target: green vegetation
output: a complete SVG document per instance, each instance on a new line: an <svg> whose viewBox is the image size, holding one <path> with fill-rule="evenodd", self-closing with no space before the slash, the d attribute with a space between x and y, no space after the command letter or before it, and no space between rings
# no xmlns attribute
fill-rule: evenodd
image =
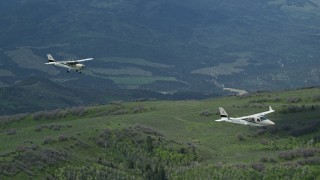
<svg viewBox="0 0 320 180"><path fill-rule="evenodd" d="M113 80L116 84L123 85L128 85L126 86L135 85L141 85L151 83L157 81L175 81L177 80L173 77L109 77L109 79Z"/></svg>
<svg viewBox="0 0 320 180"><path fill-rule="evenodd" d="M174 66L166 65L167 64L156 63L150 62L146 60L137 58L129 58L113 57L110 57L106 58L100 59L105 62L114 62L122 64L129 64L136 65L144 67L162 68L171 68ZM98 60L100 60L99 58Z"/></svg>
<svg viewBox="0 0 320 180"><path fill-rule="evenodd" d="M41 179L45 178L54 179L223 179L316 179L320 178L320 138L319 134L320 128L319 118L320 114L320 88L311 88L292 91L278 92L264 92L246 95L203 100L175 101L161 101L123 102L115 101L107 105L45 111L27 114L0 117L0 137L1 141L0 150L0 179ZM267 109L270 104L277 111L268 117L276 122L275 126L264 128L249 127L223 122L219 123L212 120L219 118L216 112L217 106L223 106L231 116L239 116L262 111Z"/></svg>
<svg viewBox="0 0 320 180"><path fill-rule="evenodd" d="M239 59L235 62L231 63L222 63L215 67L211 67L195 70L190 73L199 74L201 74L213 76L215 77L223 75L230 75L235 73L235 74L245 71L242 69L238 67L245 67L249 65L248 63L248 59Z"/></svg>

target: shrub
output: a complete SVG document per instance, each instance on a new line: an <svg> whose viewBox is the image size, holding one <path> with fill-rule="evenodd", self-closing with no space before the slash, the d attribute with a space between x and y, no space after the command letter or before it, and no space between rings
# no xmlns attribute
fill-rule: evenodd
<svg viewBox="0 0 320 180"><path fill-rule="evenodd" d="M20 121L27 117L29 115L27 114L17 114L17 115L1 116L0 117L0 125L3 125L8 124L14 122Z"/></svg>
<svg viewBox="0 0 320 180"><path fill-rule="evenodd" d="M280 159L289 160L293 160L291 159L295 158L295 156L293 152L291 151L288 151L284 152L280 152L278 156L279 156Z"/></svg>
<svg viewBox="0 0 320 180"><path fill-rule="evenodd" d="M278 126L271 126L273 127L269 127L268 129L270 133L274 134L278 132L279 132L279 130Z"/></svg>
<svg viewBox="0 0 320 180"><path fill-rule="evenodd" d="M319 165L320 163L320 157L316 157L312 158L309 158L297 161L298 164L303 165L309 164L310 165Z"/></svg>
<svg viewBox="0 0 320 180"><path fill-rule="evenodd" d="M264 171L265 167L265 165L264 164L260 162L255 162L257 163L254 163L250 166L255 170L256 170L260 172Z"/></svg>
<svg viewBox="0 0 320 180"><path fill-rule="evenodd" d="M213 113L208 111L209 110L205 110L201 112L200 115L208 117L206 116L209 116L213 115Z"/></svg>
<svg viewBox="0 0 320 180"><path fill-rule="evenodd" d="M133 113L141 113L144 109L145 111L145 107L141 105L142 106L138 106L133 108L132 107Z"/></svg>
<svg viewBox="0 0 320 180"><path fill-rule="evenodd" d="M84 148L88 148L90 146L88 144L83 141L79 139L75 141L74 145L80 147Z"/></svg>
<svg viewBox="0 0 320 180"><path fill-rule="evenodd" d="M260 143L264 145L268 145L269 143L270 142L266 139L264 138L260 140Z"/></svg>
<svg viewBox="0 0 320 180"><path fill-rule="evenodd" d="M58 137L58 141L62 142L63 141L67 141L69 138L65 135L61 135Z"/></svg>
<svg viewBox="0 0 320 180"><path fill-rule="evenodd" d="M319 143L320 141L320 135L316 135L315 137L314 135L313 141L314 139L314 143Z"/></svg>
<svg viewBox="0 0 320 180"><path fill-rule="evenodd" d="M122 103L122 101L113 101L111 102L110 103L110 104L115 105L121 105Z"/></svg>
<svg viewBox="0 0 320 180"><path fill-rule="evenodd" d="M297 129L292 130L290 133L290 135L297 137L300 136L311 133L315 132L317 129L317 127L313 125L306 125L308 126L301 127Z"/></svg>
<svg viewBox="0 0 320 180"><path fill-rule="evenodd" d="M308 149L301 149L297 150L297 153L299 153L299 155L305 158L314 156L314 154L318 151L316 149L312 148Z"/></svg>
<svg viewBox="0 0 320 180"><path fill-rule="evenodd" d="M52 144L56 142L57 141L52 138L52 137L48 137L44 139L43 144Z"/></svg>
<svg viewBox="0 0 320 180"><path fill-rule="evenodd" d="M272 163L277 163L277 160L274 158L269 158L269 162Z"/></svg>
<svg viewBox="0 0 320 180"><path fill-rule="evenodd" d="M4 131L6 132L5 133L8 135L12 135L16 134L16 129L8 129Z"/></svg>
<svg viewBox="0 0 320 180"><path fill-rule="evenodd" d="M265 163L269 161L270 160L266 157L261 157L260 160L261 162Z"/></svg>
<svg viewBox="0 0 320 180"><path fill-rule="evenodd" d="M59 131L60 130L62 126L61 125L57 125L53 124L49 126L48 127L48 128L55 131Z"/></svg>
<svg viewBox="0 0 320 180"><path fill-rule="evenodd" d="M300 149L289 151L279 153L279 158L286 160L291 160L298 157L308 158L309 157L313 157L316 152L317 154L318 150L315 148L313 148L303 149L302 148Z"/></svg>
<svg viewBox="0 0 320 180"><path fill-rule="evenodd" d="M163 137L164 135L161 133L157 131L150 127L143 125L138 124L138 125L135 126L134 129L139 130L140 130L146 134L154 135Z"/></svg>
<svg viewBox="0 0 320 180"><path fill-rule="evenodd" d="M245 140L244 136L240 133L239 132L236 136L239 141L244 141Z"/></svg>
<svg viewBox="0 0 320 180"><path fill-rule="evenodd" d="M40 112L36 112L31 115L34 120L40 120L44 118L44 113L46 112L42 111L38 111Z"/></svg>
<svg viewBox="0 0 320 180"><path fill-rule="evenodd" d="M288 99L287 97L287 102L290 103L297 103L302 101L303 100L299 97L289 97Z"/></svg>
<svg viewBox="0 0 320 180"><path fill-rule="evenodd" d="M288 131L292 130L292 127L289 125L284 125L280 128L284 131Z"/></svg>
<svg viewBox="0 0 320 180"><path fill-rule="evenodd" d="M311 109L303 105L301 106L289 105L291 106L288 106L281 110L279 112L283 114L290 113L304 112L308 110L309 110Z"/></svg>
<svg viewBox="0 0 320 180"><path fill-rule="evenodd" d="M111 112L110 115L123 115L128 113L128 111L127 110L123 110L121 109L114 112Z"/></svg>
<svg viewBox="0 0 320 180"><path fill-rule="evenodd" d="M313 97L312 100L315 102L320 101L320 95L317 95Z"/></svg>
<svg viewBox="0 0 320 180"><path fill-rule="evenodd" d="M54 125L52 129L55 131L59 131L61 128L61 126L59 125L55 125L55 127Z"/></svg>
<svg viewBox="0 0 320 180"><path fill-rule="evenodd" d="M100 147L106 148L105 147L107 146L107 142L102 138L98 138L96 141L96 144Z"/></svg>
<svg viewBox="0 0 320 180"><path fill-rule="evenodd" d="M42 130L41 126L37 126L35 129L35 132L40 132Z"/></svg>
<svg viewBox="0 0 320 180"><path fill-rule="evenodd" d="M16 148L16 153L17 151L20 155L21 152L25 152L29 149L28 148L27 146L19 146Z"/></svg>
<svg viewBox="0 0 320 180"><path fill-rule="evenodd" d="M69 110L69 111L72 115L77 116L84 116L86 113L86 109L83 107L74 107L70 109Z"/></svg>
<svg viewBox="0 0 320 180"><path fill-rule="evenodd" d="M255 132L255 136L259 136L264 134L266 131L265 129L259 129Z"/></svg>

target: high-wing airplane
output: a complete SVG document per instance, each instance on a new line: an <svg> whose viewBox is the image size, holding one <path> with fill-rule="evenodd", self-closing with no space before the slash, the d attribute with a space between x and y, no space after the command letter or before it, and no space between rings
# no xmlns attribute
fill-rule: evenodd
<svg viewBox="0 0 320 180"><path fill-rule="evenodd" d="M82 62L92 60L93 60L93 58L89 58L77 60L60 61L55 61L51 54L47 54L48 59L48 63L44 63L47 64L53 65L65 68L68 68L68 72L67 70L68 74L72 68L74 70L77 72L81 73L81 71L85 66L86 65L79 63Z"/></svg>
<svg viewBox="0 0 320 180"><path fill-rule="evenodd" d="M276 111L272 109L270 105L269 107L269 111L267 111L259 113L241 117L233 118L228 116L228 115L224 109L225 108L219 107L219 110L221 118L222 119L214 120L218 122L224 121L239 124L251 126L265 126L274 125L275 123L265 117L265 115Z"/></svg>

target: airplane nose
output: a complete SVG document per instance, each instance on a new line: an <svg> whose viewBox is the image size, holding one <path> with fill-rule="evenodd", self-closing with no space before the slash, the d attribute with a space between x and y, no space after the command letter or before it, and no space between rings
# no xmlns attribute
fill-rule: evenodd
<svg viewBox="0 0 320 180"><path fill-rule="evenodd" d="M265 120L262 122L266 125L275 125L275 123L270 120Z"/></svg>

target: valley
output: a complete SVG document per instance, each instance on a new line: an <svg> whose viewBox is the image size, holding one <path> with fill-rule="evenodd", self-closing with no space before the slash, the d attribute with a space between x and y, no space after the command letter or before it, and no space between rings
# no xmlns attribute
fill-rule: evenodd
<svg viewBox="0 0 320 180"><path fill-rule="evenodd" d="M1 2L0 6L6 10L1 12L0 21L1 28L0 47L0 87L10 86L29 76L39 76L54 80L59 79L65 86L81 88L85 87L94 87L99 89L112 88L148 90L159 92L175 92L183 90L199 93L225 93L210 79L214 78L225 86L252 92L263 90L270 90L293 89L319 85L319 70L314 67L319 67L319 17L319 3L315 0L269 0L262 2L240 2L233 0L228 2L200 0L196 2L191 0L184 1L176 0L141 0L129 1L125 0L120 2L95 0L76 2L56 2L31 0L23 4L21 0L14 0L10 2ZM89 57L96 59L88 64L88 69L84 72L85 78L76 74L66 75L64 70L44 65L47 53L53 54L57 59L64 60Z"/></svg>

